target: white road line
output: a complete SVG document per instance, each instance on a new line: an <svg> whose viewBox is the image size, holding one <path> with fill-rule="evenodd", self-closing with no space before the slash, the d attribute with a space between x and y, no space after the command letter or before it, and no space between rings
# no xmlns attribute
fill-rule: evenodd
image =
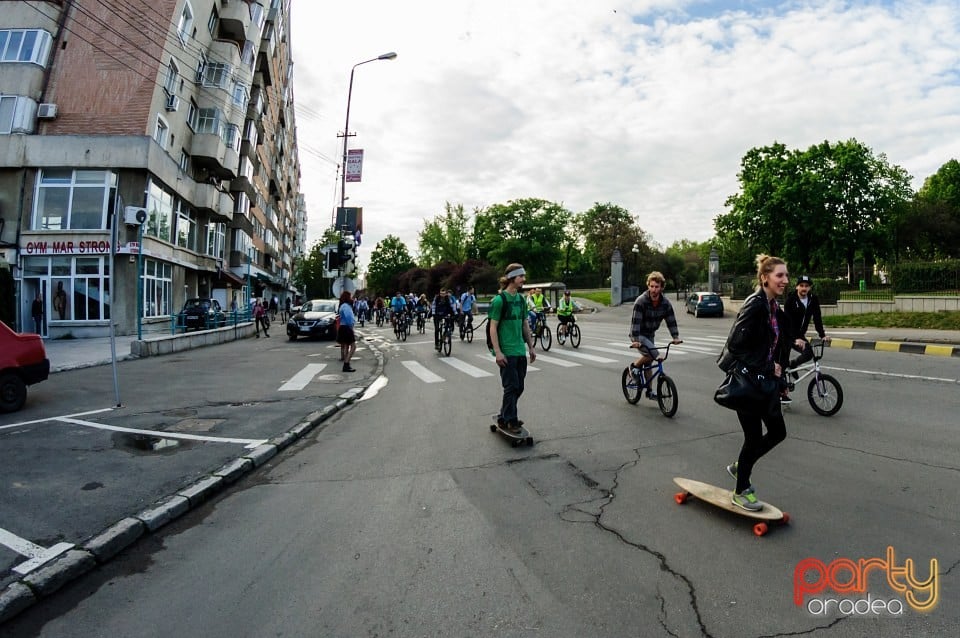
<svg viewBox="0 0 960 638"><path fill-rule="evenodd" d="M851 369L827 366L822 366L823 370L882 376L885 377L898 378L927 381L935 381L960 384L960 379L956 378L946 378L898 373L891 373L878 371ZM805 382L805 379L801 379L801 382Z"/></svg>
<svg viewBox="0 0 960 638"><path fill-rule="evenodd" d="M723 344L726 340L726 337L720 336L693 337L689 337L685 335L683 337L684 342L705 342L710 344L717 343Z"/></svg>
<svg viewBox="0 0 960 638"><path fill-rule="evenodd" d="M29 560L14 567L13 571L24 575L55 557L75 546L69 543L60 543L49 548L39 546L4 529L0 528L0 543L20 555L28 557Z"/></svg>
<svg viewBox="0 0 960 638"><path fill-rule="evenodd" d="M59 417L50 417L0 426L0 430L14 428L34 424L47 422L59 418L64 418L85 416L95 414L112 411L115 408L106 408L102 409L70 414Z"/></svg>
<svg viewBox="0 0 960 638"><path fill-rule="evenodd" d="M442 382L446 379L432 372L418 362L414 361L403 361L400 363L412 373L426 383L437 383Z"/></svg>
<svg viewBox="0 0 960 638"><path fill-rule="evenodd" d="M607 358L564 349L556 349L553 351L557 354L599 363L615 363L616 360Z"/></svg>
<svg viewBox="0 0 960 638"><path fill-rule="evenodd" d="M474 355L485 360L488 362L493 361L495 362L494 358L489 354L482 354L478 353ZM528 362L527 371L540 371L540 369L536 367L531 365Z"/></svg>
<svg viewBox="0 0 960 638"><path fill-rule="evenodd" d="M618 355L634 359L637 357L635 351L626 347L623 347L619 349L602 347L600 346L594 346L582 345L581 348Z"/></svg>
<svg viewBox="0 0 960 638"><path fill-rule="evenodd" d="M450 366L475 378L494 376L492 373L467 363L459 359L450 357L442 357L439 360Z"/></svg>
<svg viewBox="0 0 960 638"><path fill-rule="evenodd" d="M59 417L50 420L89 427L97 429L135 434L140 434L165 439L193 440L200 441L226 443L241 444L249 450L267 442L267 439L247 439L197 435L186 433L148 430L128 428L97 423L66 417Z"/></svg>
<svg viewBox="0 0 960 638"><path fill-rule="evenodd" d="M277 390L282 391L297 391L301 390L309 384L317 374L325 368L327 364L314 364L312 363L307 365L292 377Z"/></svg>
<svg viewBox="0 0 960 638"><path fill-rule="evenodd" d="M388 377L381 375L365 390L363 395L359 400L360 402L374 398L382 388L386 386L388 382Z"/></svg>
<svg viewBox="0 0 960 638"><path fill-rule="evenodd" d="M582 364L565 360L563 359L559 359L549 356L537 353L536 361L541 361L555 365L563 367L577 367L582 365Z"/></svg>

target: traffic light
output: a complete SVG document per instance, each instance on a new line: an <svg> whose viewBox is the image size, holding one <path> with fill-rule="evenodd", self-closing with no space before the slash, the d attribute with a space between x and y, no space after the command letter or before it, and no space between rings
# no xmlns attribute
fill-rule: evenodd
<svg viewBox="0 0 960 638"><path fill-rule="evenodd" d="M333 250L328 250L325 254L325 270L328 272L336 272L339 268L339 256L337 251Z"/></svg>
<svg viewBox="0 0 960 638"><path fill-rule="evenodd" d="M337 266L347 263L350 259L349 254L349 245L345 239L339 239L337 247Z"/></svg>

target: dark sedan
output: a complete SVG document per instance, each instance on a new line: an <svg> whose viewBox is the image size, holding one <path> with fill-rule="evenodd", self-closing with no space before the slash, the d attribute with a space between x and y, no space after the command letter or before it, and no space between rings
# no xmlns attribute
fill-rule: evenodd
<svg viewBox="0 0 960 638"><path fill-rule="evenodd" d="M722 317L724 312L723 304L722 300L718 294L710 292L697 292L691 294L686 301L686 309L688 314L692 313L695 317L712 316Z"/></svg>
<svg viewBox="0 0 960 638"><path fill-rule="evenodd" d="M336 338L337 300L329 299L315 299L303 303L288 321L286 329L288 337L292 341L301 336L327 338Z"/></svg>
<svg viewBox="0 0 960 638"><path fill-rule="evenodd" d="M193 298L187 300L179 315L179 324L186 330L193 329L197 330L221 327L226 324L226 316L219 303L216 299L204 298Z"/></svg>

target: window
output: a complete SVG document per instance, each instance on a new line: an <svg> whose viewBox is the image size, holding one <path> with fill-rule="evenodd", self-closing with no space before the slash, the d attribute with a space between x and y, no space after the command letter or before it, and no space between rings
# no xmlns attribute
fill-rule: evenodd
<svg viewBox="0 0 960 638"><path fill-rule="evenodd" d="M191 157L186 151L182 149L180 158L179 162L179 166L180 170L187 174L191 174Z"/></svg>
<svg viewBox="0 0 960 638"><path fill-rule="evenodd" d="M240 127L234 124L227 124L223 129L223 133L222 137L226 146L234 150L239 150L240 136Z"/></svg>
<svg viewBox="0 0 960 638"><path fill-rule="evenodd" d="M18 100L18 96L0 96L0 134L8 134L12 132L14 118Z"/></svg>
<svg viewBox="0 0 960 638"><path fill-rule="evenodd" d="M46 31L37 29L5 29L0 31L0 62L31 62L45 67L52 43L52 35Z"/></svg>
<svg viewBox="0 0 960 638"><path fill-rule="evenodd" d="M231 67L229 64L213 62L207 62L202 71L202 85L208 87L216 87L225 89L229 86L231 71Z"/></svg>
<svg viewBox="0 0 960 638"><path fill-rule="evenodd" d="M202 108L198 109L197 124L195 128L195 132L203 134L209 134L222 135L221 131L222 125L222 113L217 108Z"/></svg>
<svg viewBox="0 0 960 638"><path fill-rule="evenodd" d="M226 229L226 225L222 223L209 222L207 226L207 233L206 254L220 259L224 259Z"/></svg>
<svg viewBox="0 0 960 638"><path fill-rule="evenodd" d="M196 216L194 212L188 208L185 202L178 200L177 208L176 227L176 244L181 247L194 251L197 249Z"/></svg>
<svg viewBox="0 0 960 638"><path fill-rule="evenodd" d="M172 314L171 302L172 298L172 264L161 262L147 258L144 262L143 293L144 306L143 311L143 317L158 317Z"/></svg>
<svg viewBox="0 0 960 638"><path fill-rule="evenodd" d="M168 95L175 95L177 91L177 86L179 78L179 69L174 60L172 58L168 65L167 74L164 85L164 89Z"/></svg>
<svg viewBox="0 0 960 638"><path fill-rule="evenodd" d="M234 79L233 85L232 96L233 103L242 107L246 107L249 96L248 86L244 83Z"/></svg>
<svg viewBox="0 0 960 638"><path fill-rule="evenodd" d="M168 139L169 127L163 118L158 115L154 135L154 139L162 148L166 148Z"/></svg>
<svg viewBox="0 0 960 638"><path fill-rule="evenodd" d="M178 21L177 32L182 44L186 45L187 42L191 35L193 28L194 14L191 6L189 2L185 2L182 12Z"/></svg>
<svg viewBox="0 0 960 638"><path fill-rule="evenodd" d="M34 276L50 277L51 285L50 299L53 311L50 317L50 321L94 321L110 319L109 257L99 256L86 257L58 256L56 257L26 257L23 264L24 272Z"/></svg>
<svg viewBox="0 0 960 638"><path fill-rule="evenodd" d="M160 184L151 179L148 184L146 209L148 213L145 234L153 236L166 241L171 241L171 229L173 221L173 194L164 189Z"/></svg>
<svg viewBox="0 0 960 638"><path fill-rule="evenodd" d="M196 83L201 83L202 81L204 70L207 64L207 60L205 54L201 51L199 54L198 62L196 72L196 77L195 79Z"/></svg>
<svg viewBox="0 0 960 638"><path fill-rule="evenodd" d="M11 95L0 95L0 134L21 133L31 134L35 131L37 103L28 97Z"/></svg>
<svg viewBox="0 0 960 638"><path fill-rule="evenodd" d="M207 27L209 32L211 36L216 36L216 32L217 26L219 19L218 13L216 7L214 6L208 19Z"/></svg>
<svg viewBox="0 0 960 638"><path fill-rule="evenodd" d="M199 118L199 109L196 103L191 99L188 107L188 111L186 121L190 129L196 132Z"/></svg>
<svg viewBox="0 0 960 638"><path fill-rule="evenodd" d="M61 169L43 169L38 182L32 228L36 230L95 229L106 229L108 212L117 187L117 174L111 171L100 171Z"/></svg>

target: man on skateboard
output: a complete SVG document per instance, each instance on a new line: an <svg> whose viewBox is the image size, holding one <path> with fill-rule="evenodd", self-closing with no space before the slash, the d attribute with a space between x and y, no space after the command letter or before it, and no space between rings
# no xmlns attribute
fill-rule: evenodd
<svg viewBox="0 0 960 638"><path fill-rule="evenodd" d="M529 324L525 321L526 305L520 291L525 281L525 271L522 265L514 263L507 267L505 276L500 279L502 293L494 297L489 310L490 333L492 350L500 370L503 395L499 419L504 425L505 429L518 436L522 431L518 415L517 402L524 389L524 383L527 367L526 357L529 351L530 364L534 362L536 358L532 343L532 334Z"/></svg>

